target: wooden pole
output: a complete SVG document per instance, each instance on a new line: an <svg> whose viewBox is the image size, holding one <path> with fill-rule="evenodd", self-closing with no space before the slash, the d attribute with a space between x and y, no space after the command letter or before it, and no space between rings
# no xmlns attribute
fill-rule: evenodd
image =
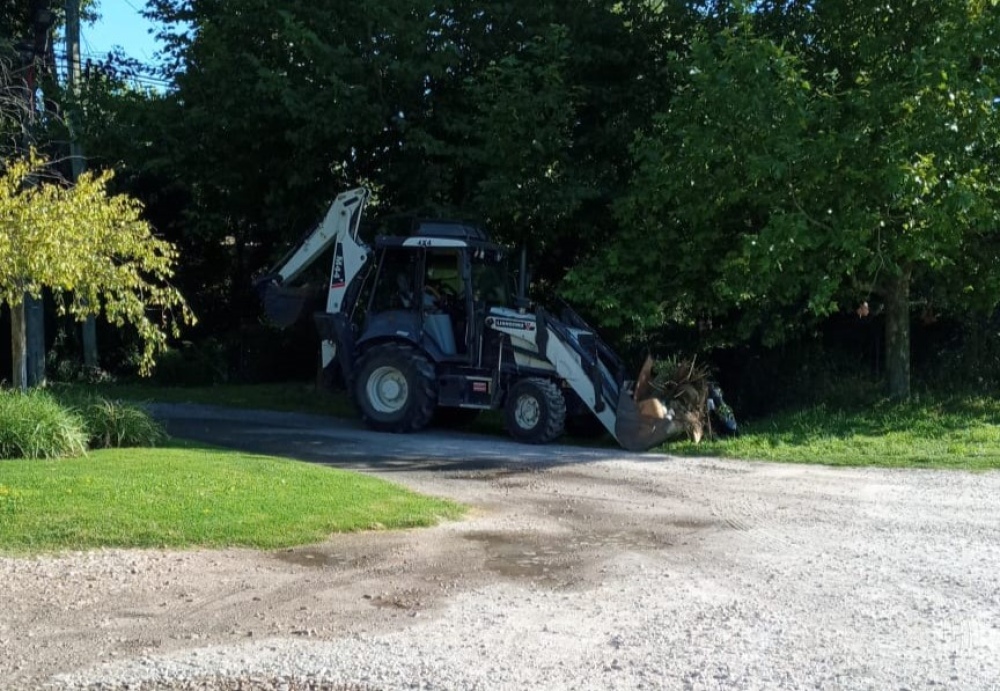
<svg viewBox="0 0 1000 691"><path fill-rule="evenodd" d="M80 0L65 0L67 80L69 89L73 99L79 96L79 82L81 69L80 46ZM75 101L67 113L70 138L71 176L73 183L77 180L86 168L84 151L76 136L76 106ZM95 318L89 315L83 323L82 332L84 363L87 367L94 368L99 367L99 357Z"/></svg>
<svg viewBox="0 0 1000 691"><path fill-rule="evenodd" d="M27 371L27 386L35 386L44 385L46 381L45 364L44 303L42 297L36 298L25 294L22 306L23 322L26 333L25 348L22 359ZM32 131L37 107L35 100L37 86L36 79L37 67L39 58L46 53L46 48L52 24L52 14L48 7L49 0L40 0L36 6L32 21L33 32L31 61L27 71L27 125L25 129L25 149L30 150ZM15 371L19 367L15 363Z"/></svg>

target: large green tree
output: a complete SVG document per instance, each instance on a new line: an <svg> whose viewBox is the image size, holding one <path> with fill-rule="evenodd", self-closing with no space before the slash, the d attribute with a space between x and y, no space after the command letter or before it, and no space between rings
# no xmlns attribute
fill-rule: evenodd
<svg viewBox="0 0 1000 691"><path fill-rule="evenodd" d="M888 389L897 398L909 395L909 316L915 301L943 311L994 307L1000 300L1000 132L996 99L1000 92L1000 15L993 0L885 1L876 6L860 0L817 0L809 3L756 3L725 7L719 29L705 32L687 55L673 63L683 86L632 147L639 166L630 195L616 208L623 230L615 243L571 277L577 296L598 296L593 302L608 315L641 315L647 324L714 319L736 323L743 338L753 331L777 341L815 319L869 300L884 313Z"/></svg>
<svg viewBox="0 0 1000 691"><path fill-rule="evenodd" d="M633 131L663 104L665 55L683 44L695 15L682 2L593 0L568 6L553 1L495 0L458 2L377 0L360 5L299 0L249 0L236 6L217 0L157 0L151 4L158 19L183 27L168 38L176 69L175 87L142 116L110 117L108 122L146 122L144 132L120 141L120 159L146 174L183 188L186 214L172 236L182 248L201 247L211 259L199 273L197 252L184 271L205 276L206 321L227 327L253 310L247 280L312 225L338 190L361 183L376 188L379 212L457 215L482 219L504 240L515 244L530 240L544 262L543 271L557 278L578 253L607 234L608 202L622 191L632 171L627 149Z"/></svg>

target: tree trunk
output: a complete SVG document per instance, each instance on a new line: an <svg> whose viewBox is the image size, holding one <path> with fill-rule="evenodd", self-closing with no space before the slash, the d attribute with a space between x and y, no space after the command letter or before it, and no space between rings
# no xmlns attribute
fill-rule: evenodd
<svg viewBox="0 0 1000 691"><path fill-rule="evenodd" d="M96 325L96 319L92 316L87 316L82 326L84 358L84 363L87 367L94 368L99 367L98 347Z"/></svg>
<svg viewBox="0 0 1000 691"><path fill-rule="evenodd" d="M46 385L44 298L36 298L26 295L24 299L27 349L27 369L28 375L27 384L31 387Z"/></svg>
<svg viewBox="0 0 1000 691"><path fill-rule="evenodd" d="M910 320L909 299L911 272L907 267L899 276L888 279L885 292L885 307L886 311L885 334L886 355L885 363L889 396L894 399L904 399L910 396Z"/></svg>
<svg viewBox="0 0 1000 691"><path fill-rule="evenodd" d="M10 311L11 316L12 370L12 378L14 388L21 391L26 391L28 387L27 354L27 343L25 323L25 306L23 300L19 304L11 306Z"/></svg>

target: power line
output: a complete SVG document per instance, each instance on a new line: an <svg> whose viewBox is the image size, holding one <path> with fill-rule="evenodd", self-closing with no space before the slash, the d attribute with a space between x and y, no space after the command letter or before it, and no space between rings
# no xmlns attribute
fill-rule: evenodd
<svg viewBox="0 0 1000 691"><path fill-rule="evenodd" d="M134 10L137 14L142 15L143 13L142 11L135 7L131 1L132 0L123 0L126 4Z"/></svg>
<svg viewBox="0 0 1000 691"><path fill-rule="evenodd" d="M91 53L92 49L84 33L81 30L80 34L82 41L85 46L87 51Z"/></svg>
<svg viewBox="0 0 1000 691"><path fill-rule="evenodd" d="M124 66L119 75L124 79L148 82L152 84L164 86L173 86L173 80L167 77L161 76L155 72L156 67L130 58L137 65L151 71L147 72L130 70L128 65ZM81 57L103 63L116 54L112 52L104 53L97 52L93 53L81 52ZM53 50L56 57L64 60L66 57L65 51Z"/></svg>
<svg viewBox="0 0 1000 691"><path fill-rule="evenodd" d="M131 0L122 0L131 10L141 17L145 18L144 11L136 6ZM81 31L81 37L83 42L86 46L87 50L93 53L92 48L87 40L85 35ZM138 59L126 54L131 59L135 59L138 63ZM109 55L113 51L108 51ZM148 54L145 59L149 59ZM147 53L144 49L142 52Z"/></svg>

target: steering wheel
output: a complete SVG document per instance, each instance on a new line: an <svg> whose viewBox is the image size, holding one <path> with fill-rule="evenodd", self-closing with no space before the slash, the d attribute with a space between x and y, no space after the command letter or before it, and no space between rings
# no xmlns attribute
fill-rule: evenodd
<svg viewBox="0 0 1000 691"><path fill-rule="evenodd" d="M425 283L424 291L430 295L436 300L449 299L453 299L457 297L457 293L451 285L442 284L437 287Z"/></svg>

